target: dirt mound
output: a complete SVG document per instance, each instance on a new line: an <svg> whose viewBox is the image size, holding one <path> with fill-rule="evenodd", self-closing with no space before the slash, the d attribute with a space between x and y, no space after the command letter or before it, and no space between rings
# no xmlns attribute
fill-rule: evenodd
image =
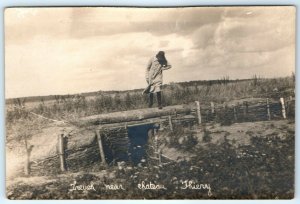
<svg viewBox="0 0 300 204"><path fill-rule="evenodd" d="M46 127L40 130L38 134L33 135L28 141L28 146L32 145L32 149L30 158L33 165L38 164L40 161L47 160L50 158L55 158L57 155L57 150L58 136L61 134L65 134L68 138L68 142L67 149L74 150L89 146L94 143L95 137L95 132L87 129L80 129L69 126L60 127L54 126L49 126L51 127ZM25 161L25 147L22 142L18 142L12 141L11 144L9 142L6 149L6 166L7 178L9 179L15 176L15 175L22 174Z"/></svg>

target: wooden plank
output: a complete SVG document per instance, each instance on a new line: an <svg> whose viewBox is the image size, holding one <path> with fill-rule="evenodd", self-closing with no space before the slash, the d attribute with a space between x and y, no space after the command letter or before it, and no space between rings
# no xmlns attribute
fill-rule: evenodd
<svg viewBox="0 0 300 204"><path fill-rule="evenodd" d="M114 123L118 123L136 121L141 121L147 119L156 118L164 116L179 114L181 113L188 114L190 113L193 107L189 105L179 105L175 106L171 106L165 107L162 109L153 108L139 109L127 111L116 112L97 115L90 116L81 118L77 121L75 123L80 126L108 124Z"/></svg>
<svg viewBox="0 0 300 204"><path fill-rule="evenodd" d="M167 121L167 118L163 119L157 118L153 119L148 119L140 121L123 122L119 123L106 124L94 126L96 130L97 128L98 130L105 129L114 129L121 128L126 126L127 128L139 126L144 125L149 125L163 122Z"/></svg>

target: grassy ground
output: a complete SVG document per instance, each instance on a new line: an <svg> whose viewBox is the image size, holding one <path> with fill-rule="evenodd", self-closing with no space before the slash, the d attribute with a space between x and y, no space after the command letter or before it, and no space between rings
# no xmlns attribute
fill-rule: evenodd
<svg viewBox="0 0 300 204"><path fill-rule="evenodd" d="M159 134L159 144L163 155L170 159L163 159L161 166L156 160L149 159L136 166L123 163L105 168L98 166L96 170L91 166L78 172L73 171L67 173L48 176L16 177L7 181L7 198L12 199L145 199L228 199L291 199L294 195L294 121L280 120L278 121L267 121L250 123L238 123L227 126L222 126L214 123L201 127L193 126L189 128L175 127L175 131L161 130ZM142 190L137 187L143 182L148 183L162 184L167 190ZM186 181L204 184L209 184L211 191L207 189L181 189ZM70 191L71 185L75 181L81 185L88 185L93 184L95 190L81 191ZM108 190L105 185L113 184L121 185L126 190Z"/></svg>
<svg viewBox="0 0 300 204"><path fill-rule="evenodd" d="M163 159L167 164L159 165L156 160L147 160L136 166L125 164L106 167L99 165L99 159L91 160L80 157L80 163L84 164L84 168L76 169L77 167L63 174L57 174L59 170L51 171L58 165L53 166L51 162L47 162L49 169L31 177L22 176L25 151L25 141L32 146L32 160L37 160L47 156L56 154L56 138L63 131L71 131L70 126L34 116L29 111L57 120L75 120L79 117L116 111L130 110L147 107L147 97L142 95L140 89L122 92L98 92L93 95L55 96L45 100L41 96L29 101L22 99L13 99L6 103L6 142L7 198L12 199L122 199L126 198L147 199L163 198L174 199L186 198L195 199L247 198L251 199L292 198L294 191L294 134L295 125L293 119L294 107L287 110L291 120L278 120L282 115L271 117L277 121L248 122L239 118L239 123L224 117L216 117L217 120L200 127L182 128L176 126L174 132L163 130L159 131L159 144L163 154L172 160ZM231 104L242 103L246 100L254 102L268 98L272 101L278 101L280 97L294 96L295 79L291 77L268 79L262 79L255 77L249 80L237 81L220 80L214 81L201 81L177 83L172 83L163 87L163 97L164 105L172 105L188 103L198 100L202 107L209 106L211 101L223 107L223 103ZM94 142L94 132L71 127L74 131L68 147L75 149ZM189 181L210 185L212 195L205 189L198 190L192 189L180 189L184 181ZM166 190L143 190L136 188L142 181L165 185ZM84 191L70 191L71 185L74 181L83 185L87 185L93 182L96 190ZM104 186L110 184L122 184L126 190L109 190ZM87 150L93 153L93 148ZM225 111L223 115L230 115Z"/></svg>

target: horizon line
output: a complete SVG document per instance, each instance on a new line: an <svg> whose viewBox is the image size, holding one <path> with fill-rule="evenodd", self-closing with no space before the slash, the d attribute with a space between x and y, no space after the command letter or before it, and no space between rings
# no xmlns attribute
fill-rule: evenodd
<svg viewBox="0 0 300 204"><path fill-rule="evenodd" d="M90 93L101 92L123 92L136 90L143 89L146 87L142 87L140 88L131 89L121 90L105 90L91 91L76 93L57 94L42 95L38 95L24 96L19 97L5 98L5 102L6 100L19 99L29 98L38 97L44 97L57 96L76 95L86 94ZM273 79L282 78L291 77L290 75L278 77L264 77L254 74L252 78L231 79L230 78L229 76L224 76L224 78L217 79L201 80L182 81L173 82L173 81L162 85L169 85L173 83L185 83L189 82L206 81L220 81L226 79L224 80L233 81L252 80L253 80L254 77L257 77L257 79ZM228 79L225 77L229 77Z"/></svg>

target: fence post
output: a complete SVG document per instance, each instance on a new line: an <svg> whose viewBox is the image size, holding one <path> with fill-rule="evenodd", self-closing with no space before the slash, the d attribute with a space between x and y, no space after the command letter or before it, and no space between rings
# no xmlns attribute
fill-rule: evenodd
<svg viewBox="0 0 300 204"><path fill-rule="evenodd" d="M168 118L169 122L170 130L173 131L173 127L171 115L169 115Z"/></svg>
<svg viewBox="0 0 300 204"><path fill-rule="evenodd" d="M237 115L236 106L234 104L233 106L234 118L236 122L237 120Z"/></svg>
<svg viewBox="0 0 300 204"><path fill-rule="evenodd" d="M26 158L24 166L24 172L26 176L29 176L30 174L31 169L30 166L30 156L33 146L32 144L30 147L28 147L27 138L24 139L26 154Z"/></svg>
<svg viewBox="0 0 300 204"><path fill-rule="evenodd" d="M64 135L63 133L59 135L58 138L58 147L60 162L60 168L62 172L66 171L66 168L65 163L66 165L65 158L64 142Z"/></svg>
<svg viewBox="0 0 300 204"><path fill-rule="evenodd" d="M200 126L202 119L201 118L201 114L200 105L199 101L195 101L197 109L198 125L199 124Z"/></svg>
<svg viewBox="0 0 300 204"><path fill-rule="evenodd" d="M155 154L158 159L159 157L158 142L158 130L155 128L153 128L154 144L153 142L154 148L154 156Z"/></svg>
<svg viewBox="0 0 300 204"><path fill-rule="evenodd" d="M291 107L292 103L293 105L293 97L291 96L289 96L289 99L286 103L286 111L287 115L289 115L291 110L292 105Z"/></svg>
<svg viewBox="0 0 300 204"><path fill-rule="evenodd" d="M102 139L100 132L99 128L98 130L97 128L96 133L98 144L100 155L101 163L106 166L106 163L105 156L103 148Z"/></svg>
<svg viewBox="0 0 300 204"><path fill-rule="evenodd" d="M267 107L267 112L268 120L271 120L270 107L269 102L269 98L266 99Z"/></svg>
<svg viewBox="0 0 300 204"><path fill-rule="evenodd" d="M162 163L161 156L161 148L158 152L158 157L159 165L163 164Z"/></svg>
<svg viewBox="0 0 300 204"><path fill-rule="evenodd" d="M245 101L243 103L243 109L244 119L248 118L247 117L248 109L248 103L249 102Z"/></svg>
<svg viewBox="0 0 300 204"><path fill-rule="evenodd" d="M286 118L286 114L285 105L284 98L280 98L280 102L282 107L282 115L285 120Z"/></svg>
<svg viewBox="0 0 300 204"><path fill-rule="evenodd" d="M214 106L214 102L209 103L211 104L211 113L214 114L215 110Z"/></svg>
<svg viewBox="0 0 300 204"><path fill-rule="evenodd" d="M150 154L154 156L155 154L155 146L154 142L155 144L154 137L154 129L153 127L149 129L147 133L148 135L148 140L147 142L148 146L148 150ZM152 145L152 149L151 147Z"/></svg>
<svg viewBox="0 0 300 204"><path fill-rule="evenodd" d="M223 108L226 109L227 107L227 105L224 101L223 106Z"/></svg>

